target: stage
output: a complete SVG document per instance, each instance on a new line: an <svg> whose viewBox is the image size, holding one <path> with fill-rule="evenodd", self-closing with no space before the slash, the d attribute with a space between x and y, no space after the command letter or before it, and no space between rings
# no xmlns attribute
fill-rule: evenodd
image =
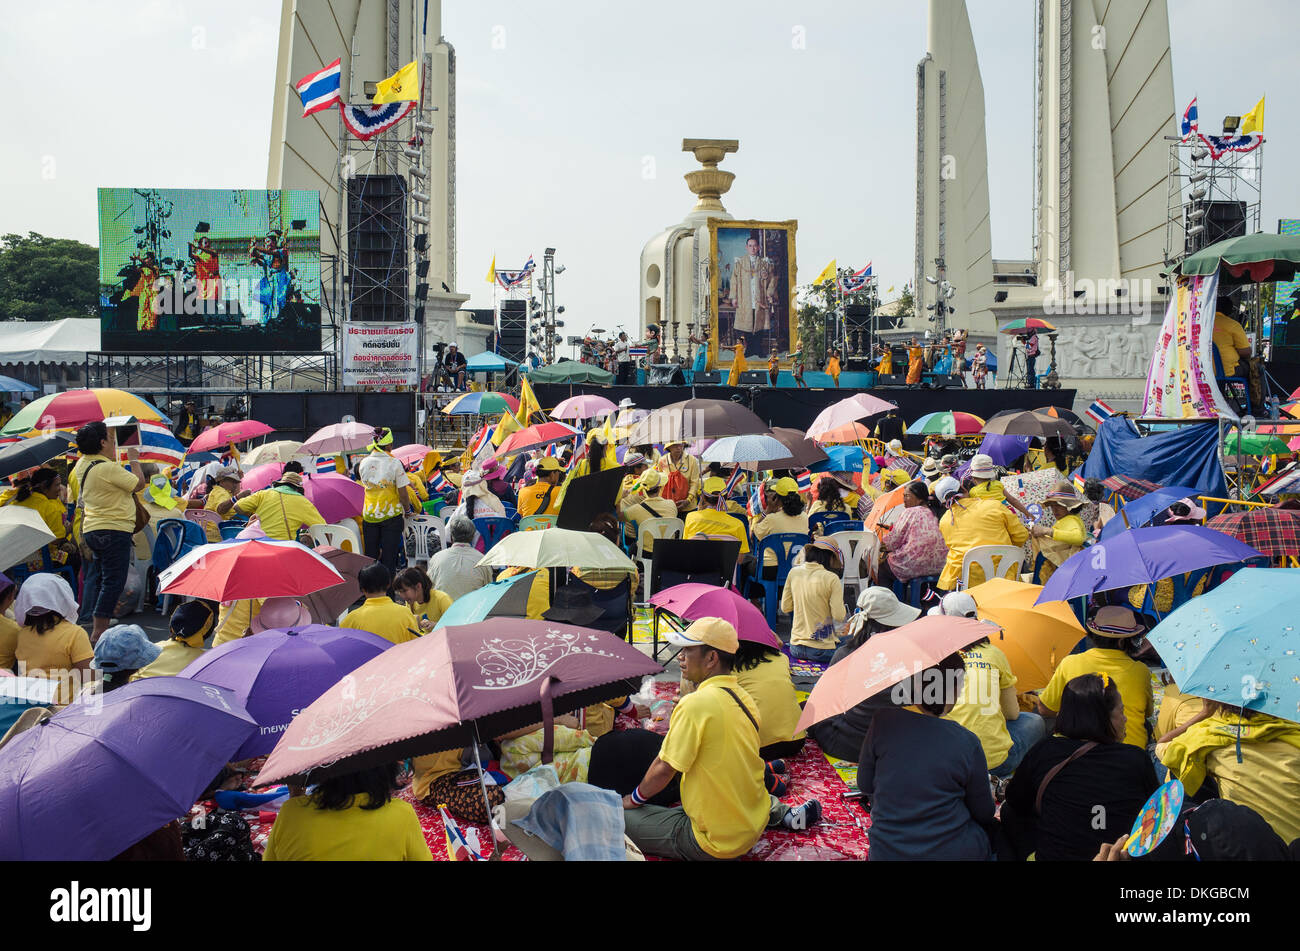
<svg viewBox="0 0 1300 951"><path fill-rule="evenodd" d="M902 419L909 424L927 413L954 410L971 413L985 419L1008 409L1034 409L1052 405L1072 409L1077 394L1075 390L946 389L878 388L871 389L835 388L742 387L738 388L717 385L687 386L598 386L590 384L538 384L534 388L541 405L548 408L577 393L597 394L617 403L627 398L640 408L653 409L692 398L733 400L749 407L770 426L804 430L824 408L861 391L898 405Z"/></svg>

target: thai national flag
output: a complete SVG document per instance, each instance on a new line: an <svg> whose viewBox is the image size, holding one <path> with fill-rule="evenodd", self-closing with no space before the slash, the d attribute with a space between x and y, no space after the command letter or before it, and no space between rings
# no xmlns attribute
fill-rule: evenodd
<svg viewBox="0 0 1300 951"><path fill-rule="evenodd" d="M851 294L861 290L869 284L872 278L873 263L869 262L864 268L840 279L840 289L845 294Z"/></svg>
<svg viewBox="0 0 1300 951"><path fill-rule="evenodd" d="M295 85L303 104L305 117L315 112L330 108L342 103L341 92L341 57L327 66L299 80Z"/></svg>
<svg viewBox="0 0 1300 951"><path fill-rule="evenodd" d="M796 475L795 480L798 486L798 490L801 494L811 491L813 482L812 474L806 469Z"/></svg>
<svg viewBox="0 0 1300 951"><path fill-rule="evenodd" d="M139 457L141 462L157 463L166 466L179 465L185 454L185 449L167 426L156 423L142 421L138 424L140 433ZM125 450L121 454L125 459Z"/></svg>
<svg viewBox="0 0 1300 951"><path fill-rule="evenodd" d="M321 456L316 458L315 467L316 474L329 473L337 473L337 467L335 458L330 456Z"/></svg>
<svg viewBox="0 0 1300 951"><path fill-rule="evenodd" d="M751 519L755 518L763 514L763 507L761 499L761 484L754 484L750 489L749 497L746 508L748 514Z"/></svg>
<svg viewBox="0 0 1300 951"><path fill-rule="evenodd" d="M1115 411L1107 404L1100 400L1096 400L1091 404L1085 414L1095 421L1099 426L1107 420L1115 415Z"/></svg>
<svg viewBox="0 0 1300 951"><path fill-rule="evenodd" d="M1198 97L1195 97L1191 102L1187 108L1182 119L1181 126L1181 131L1182 141L1186 142L1190 138L1199 132L1199 122Z"/></svg>
<svg viewBox="0 0 1300 951"><path fill-rule="evenodd" d="M477 830L471 829L467 832L461 829L448 812L445 806L439 805L439 811L443 820L448 856L451 861L483 861L486 857L477 840Z"/></svg>
<svg viewBox="0 0 1300 951"><path fill-rule="evenodd" d="M639 347L629 347L629 356L633 359L646 357L648 353L648 348L643 346Z"/></svg>

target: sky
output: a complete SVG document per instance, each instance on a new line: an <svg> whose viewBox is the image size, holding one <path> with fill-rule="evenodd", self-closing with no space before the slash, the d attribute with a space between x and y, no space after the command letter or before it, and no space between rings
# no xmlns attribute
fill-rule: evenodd
<svg viewBox="0 0 1300 951"><path fill-rule="evenodd" d="M557 302L565 306L566 335L637 326L639 254L646 241L687 214L694 201L681 176L698 165L679 145L687 137L739 139L740 150L721 165L738 177L723 203L736 218L797 219L798 281L809 282L832 257L857 268L872 260L883 291L910 280L914 243L916 66L926 49L926 4L917 0L753 0L745 4L674 0L643 4L589 0L444 0L442 32L457 50L458 290L473 295L468 306L492 306L492 289L483 279L493 256L507 269L554 246L565 273L557 279ZM112 0L43 0L38 4L1 0L0 79L16 107L0 144L0 233L35 231L97 244L95 188L102 186L244 188L265 186L280 4L274 0ZM1222 0L1169 0L1177 113L1198 94L1204 130L1215 129L1224 114L1242 114L1267 92L1263 228L1272 232L1279 217L1300 217L1300 177L1285 157L1300 146L1290 41L1300 23L1300 5L1290 0L1242 0L1234 7L1236 22L1254 23L1247 56L1239 43L1224 45ZM994 256L1028 258L1032 251L1033 0L967 0L985 84Z"/></svg>

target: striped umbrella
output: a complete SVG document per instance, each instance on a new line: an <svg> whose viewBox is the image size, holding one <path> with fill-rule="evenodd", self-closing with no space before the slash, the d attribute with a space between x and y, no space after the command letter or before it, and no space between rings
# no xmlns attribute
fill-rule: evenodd
<svg viewBox="0 0 1300 951"><path fill-rule="evenodd" d="M471 392L459 397L447 404L442 411L447 415L474 415L493 414L506 412L517 413L519 409L518 400L509 395L493 391Z"/></svg>
<svg viewBox="0 0 1300 951"><path fill-rule="evenodd" d="M968 413L950 411L927 414L908 427L908 435L938 435L943 436L972 435L980 433L986 423L982 418Z"/></svg>
<svg viewBox="0 0 1300 951"><path fill-rule="evenodd" d="M30 436L46 430L63 429L74 430L87 423L117 416L132 416L141 421L170 423L167 417L153 405L135 395L119 389L97 388L66 391L39 398L15 414L0 432L4 436Z"/></svg>

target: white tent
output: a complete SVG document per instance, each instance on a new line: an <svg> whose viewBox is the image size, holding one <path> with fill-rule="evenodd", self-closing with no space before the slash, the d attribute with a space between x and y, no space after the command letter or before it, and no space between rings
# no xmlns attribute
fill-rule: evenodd
<svg viewBox="0 0 1300 951"><path fill-rule="evenodd" d="M62 320L43 322L0 321L0 364L37 363L84 364L88 352L100 350L100 322L98 318L88 319L67 318Z"/></svg>

